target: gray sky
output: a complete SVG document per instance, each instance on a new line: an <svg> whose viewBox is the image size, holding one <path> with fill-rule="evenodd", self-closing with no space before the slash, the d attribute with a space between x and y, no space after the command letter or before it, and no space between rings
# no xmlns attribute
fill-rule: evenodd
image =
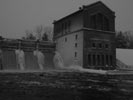
<svg viewBox="0 0 133 100"><path fill-rule="evenodd" d="M0 35L10 38L20 38L20 37L25 35L25 33L24 33L26 29L32 30L38 25L52 26L52 24L53 20L57 20L61 18L78 10L79 6L86 5L98 1L96 0L0 0ZM124 31L133 30L133 6L133 0L100 0L102 1L110 8L114 11L116 12L116 30L120 30Z"/></svg>

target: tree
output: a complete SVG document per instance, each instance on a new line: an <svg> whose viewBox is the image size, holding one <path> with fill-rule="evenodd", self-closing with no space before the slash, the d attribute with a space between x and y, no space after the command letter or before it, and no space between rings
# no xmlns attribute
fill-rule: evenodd
<svg viewBox="0 0 133 100"><path fill-rule="evenodd" d="M43 27L44 26L40 25L36 27L35 31L37 35L37 37L35 37L39 40L42 40L42 37Z"/></svg>
<svg viewBox="0 0 133 100"><path fill-rule="evenodd" d="M53 31L52 27L48 26L47 26L40 25L36 27L35 30L37 37L37 39L42 40L43 40L47 41L52 40L53 32Z"/></svg>
<svg viewBox="0 0 133 100"><path fill-rule="evenodd" d="M3 40L3 38L4 37L0 36L0 40Z"/></svg>
<svg viewBox="0 0 133 100"><path fill-rule="evenodd" d="M121 31L119 32L117 32L116 35L116 47L119 48L127 48L127 41L125 37Z"/></svg>
<svg viewBox="0 0 133 100"><path fill-rule="evenodd" d="M22 39L27 40L36 40L36 37L34 36L32 31L27 30L25 31L26 35L25 37L22 37Z"/></svg>
<svg viewBox="0 0 133 100"><path fill-rule="evenodd" d="M49 39L48 40L48 36L45 32L42 37L43 42L44 41L48 41Z"/></svg>

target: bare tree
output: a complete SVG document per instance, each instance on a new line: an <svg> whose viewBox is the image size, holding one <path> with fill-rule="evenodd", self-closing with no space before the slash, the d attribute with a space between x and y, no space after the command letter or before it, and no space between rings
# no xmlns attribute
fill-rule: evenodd
<svg viewBox="0 0 133 100"><path fill-rule="evenodd" d="M42 40L42 37L43 27L44 26L40 25L36 27L35 30L37 37L35 37L39 40Z"/></svg>
<svg viewBox="0 0 133 100"><path fill-rule="evenodd" d="M25 31L26 35L25 37L22 37L22 39L27 40L36 40L36 38L33 34L33 31L27 30Z"/></svg>
<svg viewBox="0 0 133 100"><path fill-rule="evenodd" d="M53 28L49 26L45 26L44 29L44 33L42 34L46 34L48 36L48 40L51 40L52 42L53 34Z"/></svg>
<svg viewBox="0 0 133 100"><path fill-rule="evenodd" d="M52 28L53 27L40 25L36 27L35 30L37 37L37 39L42 40L46 40L44 41L48 40L46 41L52 40L53 31Z"/></svg>

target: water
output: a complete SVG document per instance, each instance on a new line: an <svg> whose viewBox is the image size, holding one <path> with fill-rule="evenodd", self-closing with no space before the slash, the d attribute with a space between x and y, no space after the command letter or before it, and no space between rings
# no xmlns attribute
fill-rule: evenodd
<svg viewBox="0 0 133 100"><path fill-rule="evenodd" d="M64 63L62 58L59 52L55 51L55 55L53 59L54 64L55 68L58 68L56 69L60 68L63 69L61 68L65 69Z"/></svg>
<svg viewBox="0 0 133 100"><path fill-rule="evenodd" d="M67 70L65 69L70 70L75 70L84 72L95 73L106 74L107 72L108 71L102 70L97 70L89 69L85 69L81 66L79 66L77 62L74 62L73 65L69 66L64 66L64 62L62 58L62 57L59 52L56 51L55 54L54 59L53 57L53 61L55 66L55 68L59 69L58 68L64 69Z"/></svg>
<svg viewBox="0 0 133 100"><path fill-rule="evenodd" d="M25 68L25 55L24 51L19 49L20 50L15 50L16 57L17 67L21 68L20 69L20 70L24 70Z"/></svg>
<svg viewBox="0 0 133 100"><path fill-rule="evenodd" d="M37 62L39 66L40 70L44 70L45 62L45 58L44 54L40 51L37 50L33 52L34 56L37 58Z"/></svg>
<svg viewBox="0 0 133 100"><path fill-rule="evenodd" d="M54 67L58 71L51 71L53 70L48 71L44 70L43 72L39 72L21 73L0 73L0 100L133 100L131 93L128 94L128 90L125 94L125 92L121 92L119 88L118 90L117 84L114 84L111 80L112 83L105 82L101 82L100 80L105 80L106 82L106 78L104 79L104 75L108 72L101 70L85 69L75 63L73 65L69 66L64 66L64 62L59 52L55 52L55 56L53 57ZM42 65L47 63L46 58L45 60L46 54L38 54L34 52L35 53L31 53L30 57L34 57L37 59L36 62L39 67L39 63ZM25 54L25 59L30 59L31 62L34 63L31 58L26 58L27 54L25 53L24 55L22 52L23 58ZM93 77L100 79L98 80L93 80ZM63 72L58 70L63 69ZM94 73L92 75L92 77L90 73ZM40 61L37 60L41 59L40 60ZM26 65L27 67L27 62Z"/></svg>

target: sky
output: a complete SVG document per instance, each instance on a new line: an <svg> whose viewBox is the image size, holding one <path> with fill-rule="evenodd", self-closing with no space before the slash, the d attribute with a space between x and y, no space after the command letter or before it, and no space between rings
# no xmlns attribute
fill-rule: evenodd
<svg viewBox="0 0 133 100"><path fill-rule="evenodd" d="M78 10L79 7L83 5L87 5L95 2L99 0L0 0L0 35L7 38L20 38L23 36L25 36L25 30L34 30L36 26L40 25L49 26L53 26L53 20L57 20ZM100 0L116 13L116 30L119 31L119 30L124 31L132 31L133 29L133 5L133 0Z"/></svg>

